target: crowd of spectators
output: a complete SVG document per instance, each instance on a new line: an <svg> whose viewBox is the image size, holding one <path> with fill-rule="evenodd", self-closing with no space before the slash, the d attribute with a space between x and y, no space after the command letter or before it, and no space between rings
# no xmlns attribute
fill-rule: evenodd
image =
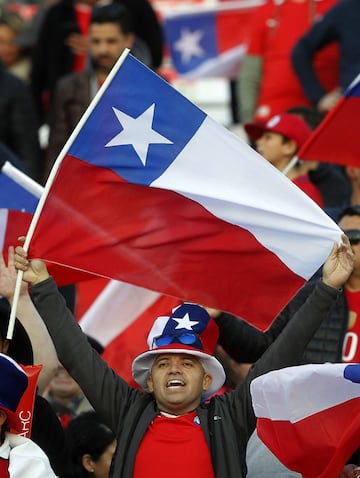
<svg viewBox="0 0 360 478"><path fill-rule="evenodd" d="M0 388L0 478L21 476L10 468L20 460L11 456L12 439L20 455L28 458L30 471L39 459L45 471L31 477L120 477L166 476L171 466L171 476L261 478L265 476L300 476L286 469L259 440L255 432L256 424L248 388L252 378L277 368L305 363L350 362L360 360L360 168L301 161L296 154L315 129L331 112L360 69L356 29L360 19L360 0L266 0L254 10L247 52L239 71L236 87L238 118L252 147L314 200L345 232L344 242L332 251L324 266L289 303L266 332L260 332L238 317L186 303L181 317L202 327L191 335L178 326L174 331L169 324L179 319L174 313L155 324L149 335L149 350L134 359L133 378L146 393L134 389L108 368L101 356L103 349L94 337L86 337L75 323L61 295L42 261L27 261L24 249L9 249L6 261L0 256L0 377L6 377L14 391L8 399ZM57 157L81 117L125 48L154 71L160 71L166 49L160 18L149 0L48 0L38 5L30 20L8 6L0 7L0 153L43 186ZM14 441L11 431L18 425L13 414L26 389L24 374L16 363L26 367L43 364L34 398L32 428L28 443ZM32 291L22 284L13 339L9 345L6 334L17 270L21 270ZM353 456L346 457L341 478L357 476L360 459L356 443ZM206 330L212 327L218 329L208 350ZM32 445L33 455L23 455L22 447ZM214 422L224 420L226 435ZM156 460L156 469L150 472L151 460Z"/></svg>

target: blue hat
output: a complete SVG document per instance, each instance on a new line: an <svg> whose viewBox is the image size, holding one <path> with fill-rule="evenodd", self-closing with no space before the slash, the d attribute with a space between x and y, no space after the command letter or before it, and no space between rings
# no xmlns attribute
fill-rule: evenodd
<svg viewBox="0 0 360 478"><path fill-rule="evenodd" d="M212 383L208 390L203 392L203 397L206 398L216 392L223 384L225 380L225 372L220 362L213 356L217 342L219 334L218 326L211 318L206 309L198 305L190 303L185 303L173 309L171 316L161 316L156 319L148 336L148 341L149 350L136 357L132 365L132 371L134 379L142 388L147 389L147 379L153 363L157 355L167 353L183 353L195 356L198 358L204 369L212 378Z"/></svg>
<svg viewBox="0 0 360 478"><path fill-rule="evenodd" d="M20 400L24 393L28 385L28 378L24 370L11 358L3 354L0 354L0 409L6 413L7 417L7 421L10 427L16 430L21 430L21 426L20 421L16 413Z"/></svg>

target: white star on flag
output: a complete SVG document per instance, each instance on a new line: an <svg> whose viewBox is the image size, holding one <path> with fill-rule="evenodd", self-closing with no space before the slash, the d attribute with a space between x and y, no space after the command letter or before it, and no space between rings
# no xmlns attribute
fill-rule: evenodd
<svg viewBox="0 0 360 478"><path fill-rule="evenodd" d="M179 323L178 324L175 328L175 329L179 329L183 328L185 329L192 330L192 326L193 326L199 323L198 321L191 321L188 313L187 313L181 318L174 318L172 319Z"/></svg>
<svg viewBox="0 0 360 478"><path fill-rule="evenodd" d="M174 49L181 53L181 60L183 63L187 63L191 60L193 56L202 57L205 53L204 49L200 45L200 41L204 34L202 31L198 30L192 32L187 29L181 30L181 36L174 44Z"/></svg>
<svg viewBox="0 0 360 478"><path fill-rule="evenodd" d="M155 109L155 104L152 104L149 108L136 118L134 118L114 107L113 110L119 122L123 129L104 146L108 147L126 145L132 145L144 166L146 165L146 160L149 147L150 144L172 144L174 143L154 130L152 126Z"/></svg>

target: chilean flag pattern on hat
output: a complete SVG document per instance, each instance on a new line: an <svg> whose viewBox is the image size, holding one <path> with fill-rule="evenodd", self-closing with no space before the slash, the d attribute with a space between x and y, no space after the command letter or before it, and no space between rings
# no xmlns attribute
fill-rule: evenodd
<svg viewBox="0 0 360 478"><path fill-rule="evenodd" d="M179 342L176 338L189 333L198 335L197 340L191 344L191 348L196 348L202 350L210 355L214 354L215 348L219 333L217 326L211 319L209 315L205 309L197 305L188 303L185 303L173 309L171 317L159 317L154 323L148 337L148 343L149 349L155 348L153 343L155 338L168 337L173 337L175 342Z"/></svg>
<svg viewBox="0 0 360 478"><path fill-rule="evenodd" d="M0 373L1 385L0 394L0 408L6 413L9 426L16 430L20 430L20 421L16 414L17 407L28 385L28 378L24 370L11 358L3 354L0 354Z"/></svg>
<svg viewBox="0 0 360 478"><path fill-rule="evenodd" d="M218 327L204 308L198 305L189 303L184 303L172 310L171 316L160 316L155 321L148 336L148 341L149 351L143 353L134 359L132 370L135 381L145 389L148 387L146 381L151 369L152 363L157 355L167 353L183 353L195 356L199 359L205 371L211 375L212 379L212 383L208 390L204 392L203 397L205 398L216 392L223 384L225 380L225 373L223 368L219 361L213 356L219 334Z"/></svg>

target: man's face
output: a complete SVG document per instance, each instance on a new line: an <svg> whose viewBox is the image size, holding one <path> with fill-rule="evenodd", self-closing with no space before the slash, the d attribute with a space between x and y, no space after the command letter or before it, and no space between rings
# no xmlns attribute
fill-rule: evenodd
<svg viewBox="0 0 360 478"><path fill-rule="evenodd" d="M16 34L13 29L3 23L0 27L0 59L4 66L7 68L11 66L19 59L21 54L19 48L16 43Z"/></svg>
<svg viewBox="0 0 360 478"><path fill-rule="evenodd" d="M165 353L158 356L155 360L152 367L147 382L149 391L153 392L159 409L166 412L179 415L187 413L195 409L200 403L202 392L208 389L211 384L212 380L211 376L205 372L201 364L198 359L190 355L184 354L167 354Z"/></svg>
<svg viewBox="0 0 360 478"><path fill-rule="evenodd" d="M107 23L101 24L93 23L90 28L90 51L91 57L95 70L99 70L108 74L125 48L131 48L133 44L134 38L133 34L124 34L116 23Z"/></svg>
<svg viewBox="0 0 360 478"><path fill-rule="evenodd" d="M341 229L346 232L346 230L360 230L360 216L352 215L354 216L345 216L340 220L338 224ZM360 244L352 244L351 247L355 254L355 264L354 271L352 274L356 273L360 274Z"/></svg>

